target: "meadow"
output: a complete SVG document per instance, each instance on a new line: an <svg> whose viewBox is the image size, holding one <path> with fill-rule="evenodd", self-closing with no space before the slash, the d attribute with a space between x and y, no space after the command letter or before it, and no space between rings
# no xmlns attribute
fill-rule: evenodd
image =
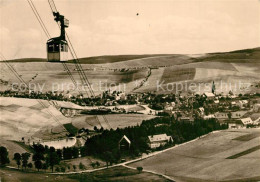
<svg viewBox="0 0 260 182"><path fill-rule="evenodd" d="M239 137L250 134L254 135L260 132L260 129L254 129L240 130L228 130L212 133L206 136L197 140L180 146L177 146L172 149L157 155L129 165L133 167L141 166L146 170L154 171L169 176L178 181L215 181L213 180L222 181L227 181L232 180L239 181L245 179L260 179L259 171L260 169L260 165L259 150L254 149L259 145L259 134L258 136L247 141L239 140L233 140ZM241 155L233 159L228 159L228 158L239 154ZM244 167L249 166L251 167Z"/></svg>

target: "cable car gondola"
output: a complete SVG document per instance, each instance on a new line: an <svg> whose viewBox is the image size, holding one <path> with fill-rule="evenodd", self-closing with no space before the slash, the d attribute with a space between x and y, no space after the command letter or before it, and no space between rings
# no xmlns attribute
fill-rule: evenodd
<svg viewBox="0 0 260 182"><path fill-rule="evenodd" d="M68 20L64 18L64 16L59 14L59 12L54 12L53 14L55 18L54 20L57 22L60 22L60 27L61 33L59 37L52 38L47 41L47 58L48 62L64 62L68 61L68 44L66 40L65 31L65 27L66 29L69 25L69 21Z"/></svg>

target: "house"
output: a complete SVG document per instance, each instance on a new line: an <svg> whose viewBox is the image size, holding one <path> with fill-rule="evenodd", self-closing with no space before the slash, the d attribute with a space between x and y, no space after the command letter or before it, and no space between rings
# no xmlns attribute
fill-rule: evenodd
<svg viewBox="0 0 260 182"><path fill-rule="evenodd" d="M175 108L172 106L168 105L164 107L166 108L163 110L167 111L171 111Z"/></svg>
<svg viewBox="0 0 260 182"><path fill-rule="evenodd" d="M169 141L173 142L173 140L171 136L167 136L166 134L160 134L158 135L154 135L148 136L149 142L149 147L152 149L157 148L161 146L163 146L169 142L171 142Z"/></svg>
<svg viewBox="0 0 260 182"><path fill-rule="evenodd" d="M238 119L244 116L247 112L248 111L238 111L234 112L231 112L231 118L234 119Z"/></svg>
<svg viewBox="0 0 260 182"><path fill-rule="evenodd" d="M116 99L117 101L120 100L126 100L127 98L126 94L124 93L120 93L116 95Z"/></svg>
<svg viewBox="0 0 260 182"><path fill-rule="evenodd" d="M253 122L251 118L249 117L245 118L242 118L241 121L243 124L244 125L253 124Z"/></svg>
<svg viewBox="0 0 260 182"><path fill-rule="evenodd" d="M215 115L211 114L212 115L207 115L202 118L205 120L207 120L212 118L216 118Z"/></svg>
<svg viewBox="0 0 260 182"><path fill-rule="evenodd" d="M240 108L244 108L248 103L248 100L239 100L238 103L237 103Z"/></svg>
<svg viewBox="0 0 260 182"><path fill-rule="evenodd" d="M228 128L231 129L238 129L243 128L243 124L237 123L228 123Z"/></svg>
<svg viewBox="0 0 260 182"><path fill-rule="evenodd" d="M171 102L171 106L174 107L176 106L176 103L175 102Z"/></svg>
<svg viewBox="0 0 260 182"><path fill-rule="evenodd" d="M213 100L215 96L213 93L209 92L205 92L203 95L209 100Z"/></svg>
<svg viewBox="0 0 260 182"><path fill-rule="evenodd" d="M179 118L179 121L184 122L194 122L194 118L186 116L183 116Z"/></svg>
<svg viewBox="0 0 260 182"><path fill-rule="evenodd" d="M216 104L219 104L219 100L214 100L215 105Z"/></svg>
<svg viewBox="0 0 260 182"><path fill-rule="evenodd" d="M200 117L203 117L205 115L204 110L203 106L202 108L201 106L198 110L198 115L199 113Z"/></svg>
<svg viewBox="0 0 260 182"><path fill-rule="evenodd" d="M216 114L215 112L215 117L218 119L222 120L223 118L223 120L228 119L229 119L228 114L228 113L221 112L217 112Z"/></svg>
<svg viewBox="0 0 260 182"><path fill-rule="evenodd" d="M129 138L124 135L120 140L119 139L118 146L119 150L125 150L130 149L131 141L128 139Z"/></svg>
<svg viewBox="0 0 260 182"><path fill-rule="evenodd" d="M237 102L233 101L231 103L232 106L236 105L236 103Z"/></svg>

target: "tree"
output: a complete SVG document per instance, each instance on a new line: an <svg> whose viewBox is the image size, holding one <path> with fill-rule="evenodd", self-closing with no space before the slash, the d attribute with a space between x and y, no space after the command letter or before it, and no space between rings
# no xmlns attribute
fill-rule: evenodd
<svg viewBox="0 0 260 182"><path fill-rule="evenodd" d="M35 168L39 169L38 170L38 172L41 168L42 170L42 161L41 160L37 160L36 162L35 160Z"/></svg>
<svg viewBox="0 0 260 182"><path fill-rule="evenodd" d="M5 165L9 163L10 161L8 157L8 152L6 148L2 146L0 148L0 165L4 166Z"/></svg>
<svg viewBox="0 0 260 182"><path fill-rule="evenodd" d="M83 170L87 169L86 168L84 164L80 162L79 167L79 169Z"/></svg>
<svg viewBox="0 0 260 182"><path fill-rule="evenodd" d="M96 163L92 162L91 165L94 169L96 165Z"/></svg>
<svg viewBox="0 0 260 182"><path fill-rule="evenodd" d="M30 153L25 152L24 154L23 152L21 156L22 160L22 167L26 169L27 165L28 165L28 161L31 155Z"/></svg>
<svg viewBox="0 0 260 182"><path fill-rule="evenodd" d="M58 172L60 172L60 168L58 167L56 167L55 171Z"/></svg>
<svg viewBox="0 0 260 182"><path fill-rule="evenodd" d="M79 152L78 148L74 147L72 149L72 154L73 158L78 158L79 154Z"/></svg>
<svg viewBox="0 0 260 182"><path fill-rule="evenodd" d="M54 151L50 151L47 158L49 159L47 159L48 161L50 166L51 166L52 171L53 173L53 169L54 165L55 165L59 164L60 160L60 159L55 151L53 152Z"/></svg>
<svg viewBox="0 0 260 182"><path fill-rule="evenodd" d="M227 114L229 119L231 119L232 115L231 112L227 112L229 113Z"/></svg>
<svg viewBox="0 0 260 182"><path fill-rule="evenodd" d="M33 167L32 163L30 163L26 166L31 169Z"/></svg>
<svg viewBox="0 0 260 182"><path fill-rule="evenodd" d="M107 150L104 154L104 156L106 163L108 169L108 164L110 161L110 165L112 163L113 159L112 153L108 151Z"/></svg>
<svg viewBox="0 0 260 182"><path fill-rule="evenodd" d="M76 167L77 169L76 165L73 165L73 170L76 171Z"/></svg>
<svg viewBox="0 0 260 182"><path fill-rule="evenodd" d="M100 164L97 160L96 162L96 166L99 167L100 165Z"/></svg>
<svg viewBox="0 0 260 182"><path fill-rule="evenodd" d="M42 169L42 160L44 160L44 156L42 152L43 151L38 151L34 154L33 155L33 159L35 167L36 169L37 167L38 171L41 169Z"/></svg>
<svg viewBox="0 0 260 182"><path fill-rule="evenodd" d="M48 165L45 163L42 164L42 169L46 171L48 169Z"/></svg>
<svg viewBox="0 0 260 182"><path fill-rule="evenodd" d="M66 170L66 168L62 166L60 169L62 170L60 171L64 173Z"/></svg>
<svg viewBox="0 0 260 182"><path fill-rule="evenodd" d="M135 169L137 169L139 173L141 173L143 169L143 167L140 167L140 166Z"/></svg>
<svg viewBox="0 0 260 182"><path fill-rule="evenodd" d="M70 170L70 165L67 166L68 170Z"/></svg>
<svg viewBox="0 0 260 182"><path fill-rule="evenodd" d="M13 160L15 160L18 167L18 170L21 164L21 157L20 153L15 153L14 156Z"/></svg>

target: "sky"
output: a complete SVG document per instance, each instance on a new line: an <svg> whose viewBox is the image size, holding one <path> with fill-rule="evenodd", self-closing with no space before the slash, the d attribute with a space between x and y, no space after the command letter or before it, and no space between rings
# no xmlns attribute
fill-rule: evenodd
<svg viewBox="0 0 260 182"><path fill-rule="evenodd" d="M260 0L55 0L56 7L60 13L64 15L70 22L70 26L66 30L77 53L78 57L86 57L106 55L141 54L195 54L211 52L222 52L255 47L260 47ZM46 58L46 44L47 38L26 0L0 0L0 30L1 40L0 51L7 59L30 58ZM54 20L47 0L32 0L36 7L51 36L54 37L59 36L59 30Z"/></svg>

